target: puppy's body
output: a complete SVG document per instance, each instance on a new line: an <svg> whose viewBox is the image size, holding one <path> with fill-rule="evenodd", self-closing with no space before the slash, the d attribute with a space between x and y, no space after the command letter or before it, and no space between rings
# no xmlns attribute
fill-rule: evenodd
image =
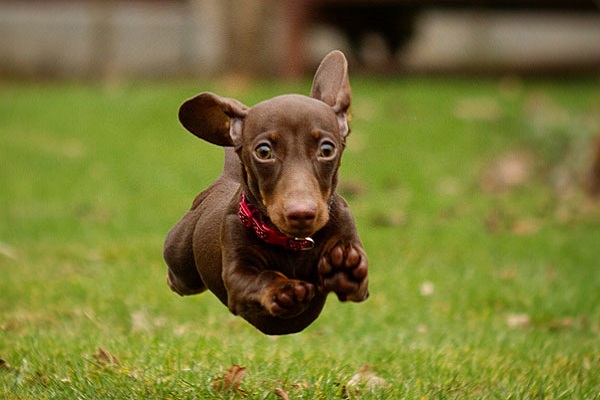
<svg viewBox="0 0 600 400"><path fill-rule="evenodd" d="M210 93L204 93L186 102L180 110L180 119L186 128L196 135L212 143L225 146L225 165L222 175L195 199L191 209L167 236L164 253L169 269L168 281L172 289L182 295L199 293L209 288L235 315L240 315L264 333L279 334L298 332L310 324L321 312L328 292L334 291L341 300L363 301L368 296L367 260L347 204L335 191L338 169L348 130L346 117L350 96L345 59L340 52L332 52L323 62L316 75L311 96L285 95L268 100L249 108L232 99L225 99ZM264 237L275 236L276 244Z"/></svg>

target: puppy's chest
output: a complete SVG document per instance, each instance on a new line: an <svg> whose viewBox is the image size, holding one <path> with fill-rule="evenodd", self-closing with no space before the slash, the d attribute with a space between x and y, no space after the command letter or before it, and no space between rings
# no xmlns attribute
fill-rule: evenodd
<svg viewBox="0 0 600 400"><path fill-rule="evenodd" d="M317 277L318 261L318 255L316 251L309 251L305 252L301 251L278 251L266 258L266 264L265 269L274 270L282 273L289 278L294 279L298 279L308 281L316 281Z"/></svg>

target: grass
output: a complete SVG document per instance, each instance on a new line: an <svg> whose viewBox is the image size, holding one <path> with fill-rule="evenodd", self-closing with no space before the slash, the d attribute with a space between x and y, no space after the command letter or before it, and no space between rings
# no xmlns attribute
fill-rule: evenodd
<svg viewBox="0 0 600 400"><path fill-rule="evenodd" d="M352 131L341 172L341 189L349 200L371 263L371 298L363 304L341 304L332 296L320 318L301 334L268 338L233 316L210 294L181 298L168 291L161 253L164 234L183 214L197 192L212 181L221 168L221 150L186 134L175 119L179 103L199 91L210 90L251 103L283 92L307 92L309 86L271 82L145 83L108 86L55 83L36 84L0 82L0 397L11 399L79 398L278 398L288 394L290 398L600 399L600 205L585 195L578 182L585 170L592 137L600 133L600 82L596 79L541 81L510 79L355 79ZM234 364L247 368L238 390L220 389L216 384ZM511 154L526 175L501 179L510 167L500 161ZM364 378L357 386L348 383L354 378Z"/></svg>

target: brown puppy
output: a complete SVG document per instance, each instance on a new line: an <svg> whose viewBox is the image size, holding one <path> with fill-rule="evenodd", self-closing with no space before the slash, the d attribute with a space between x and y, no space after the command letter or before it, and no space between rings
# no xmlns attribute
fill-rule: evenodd
<svg viewBox="0 0 600 400"><path fill-rule="evenodd" d="M368 297L367 259L347 204L335 191L338 169L348 133L347 113L351 98L346 59L340 51L334 51L325 57L315 75L310 97L299 95L284 95L264 101L250 108L233 99L223 98L211 93L203 93L185 102L180 108L179 118L184 127L200 138L225 148L225 166L222 174L209 188L200 193L180 222L171 229L165 241L164 257L169 267L167 281L172 290L181 295L197 294L209 288L234 314L239 315L266 334L286 334L300 331L316 319L323 307L328 293L334 291L340 300L363 301Z"/></svg>

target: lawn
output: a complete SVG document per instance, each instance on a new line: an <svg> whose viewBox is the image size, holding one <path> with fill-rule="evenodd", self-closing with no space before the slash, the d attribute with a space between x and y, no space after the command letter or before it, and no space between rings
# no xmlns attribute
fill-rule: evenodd
<svg viewBox="0 0 600 400"><path fill-rule="evenodd" d="M286 92L308 92L309 81L296 84L229 79L210 83L188 82L99 85L66 83L0 83L0 397L10 399L80 398L258 398L561 399L598 399L600 390L600 202L587 195L582 184L594 155L594 138L600 135L600 80L591 78L565 80L380 78L354 78L352 131L341 169L340 191L349 201L370 260L370 299L360 304L341 303L332 295L319 319L302 333L280 337L267 337L233 315L210 294L181 298L167 289L161 252L164 235L190 205L193 197L219 174L223 151L185 132L176 119L178 104L199 91L209 90L250 103Z"/></svg>

